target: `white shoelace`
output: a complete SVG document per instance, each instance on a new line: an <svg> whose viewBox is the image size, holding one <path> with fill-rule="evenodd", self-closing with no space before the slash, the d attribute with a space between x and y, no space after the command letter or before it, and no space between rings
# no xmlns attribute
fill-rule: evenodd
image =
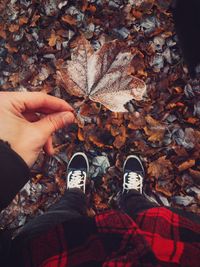
<svg viewBox="0 0 200 267"><path fill-rule="evenodd" d="M126 190L134 189L141 192L142 190L142 181L143 179L141 175L137 173L133 172L130 172L126 174L128 177L127 182L125 182L123 188ZM126 176L125 179L126 181Z"/></svg>
<svg viewBox="0 0 200 267"><path fill-rule="evenodd" d="M74 170L76 171L71 171L68 175L68 188L82 188L80 187L84 186L84 191L85 190L85 186L84 185L86 176L86 173L82 171L78 170Z"/></svg>

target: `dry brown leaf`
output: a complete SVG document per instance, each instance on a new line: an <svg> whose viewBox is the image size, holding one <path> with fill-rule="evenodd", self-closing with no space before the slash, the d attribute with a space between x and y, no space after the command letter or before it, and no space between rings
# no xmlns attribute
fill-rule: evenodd
<svg viewBox="0 0 200 267"><path fill-rule="evenodd" d="M148 114L145 118L147 125L148 126L144 127L145 134L148 136L148 140L151 142L158 142L162 140L165 132L165 126L163 125L159 122L149 115Z"/></svg>
<svg viewBox="0 0 200 267"><path fill-rule="evenodd" d="M86 104L82 105L80 108L80 114L83 116L89 116L98 114L100 110L100 108L97 103L91 103L90 105Z"/></svg>
<svg viewBox="0 0 200 267"><path fill-rule="evenodd" d="M72 95L88 98L94 101L102 104L112 111L117 112L126 112L124 105L125 104L132 99L141 100L146 90L146 84L141 80L128 74L128 68L134 56L131 53L125 46L124 44L116 40L105 44L98 51L94 53L93 49L88 41L82 36L76 40L76 44L71 57L73 59L57 69L57 82L61 85Z"/></svg>
<svg viewBox="0 0 200 267"><path fill-rule="evenodd" d="M89 138L90 141L98 147L102 148L103 147L106 145L102 143L97 136L94 135L90 135Z"/></svg>
<svg viewBox="0 0 200 267"><path fill-rule="evenodd" d="M146 122L143 116L144 115L139 113L139 112L135 112L132 114L127 115L130 116L130 121L128 125L128 128L134 130L140 129L145 127L144 126L146 125Z"/></svg>
<svg viewBox="0 0 200 267"><path fill-rule="evenodd" d="M4 25L0 25L0 37L3 37L1 38L6 39L7 35L6 36L6 32L4 28Z"/></svg>
<svg viewBox="0 0 200 267"><path fill-rule="evenodd" d="M157 184L156 183L155 189L156 191L161 193L167 197L171 197L172 195L172 193L168 190L162 186L160 186Z"/></svg>
<svg viewBox="0 0 200 267"><path fill-rule="evenodd" d="M200 171L191 169L189 169L189 172L192 177L194 181L197 185L200 185Z"/></svg>
<svg viewBox="0 0 200 267"><path fill-rule="evenodd" d="M96 208L101 209L107 209L108 208L107 204L103 203L103 201L101 197L96 193L94 193L93 200Z"/></svg>
<svg viewBox="0 0 200 267"><path fill-rule="evenodd" d="M118 130L119 134L117 135L113 144L113 146L117 148L118 149L119 149L125 144L127 136L126 131L126 127L123 125L122 124Z"/></svg>
<svg viewBox="0 0 200 267"><path fill-rule="evenodd" d="M17 87L16 86L20 81L20 74L18 73L13 73L9 78L9 80L12 84L13 87Z"/></svg>
<svg viewBox="0 0 200 267"><path fill-rule="evenodd" d="M178 166L178 170L181 171L187 170L188 169L194 166L195 164L195 160L193 159L189 159L191 160L188 160L182 163Z"/></svg>
<svg viewBox="0 0 200 267"><path fill-rule="evenodd" d="M173 169L172 167L172 163L167 158L166 160L166 156L163 156L150 163L148 169L148 174L153 177L158 178L162 176L165 176L169 174L169 171Z"/></svg>

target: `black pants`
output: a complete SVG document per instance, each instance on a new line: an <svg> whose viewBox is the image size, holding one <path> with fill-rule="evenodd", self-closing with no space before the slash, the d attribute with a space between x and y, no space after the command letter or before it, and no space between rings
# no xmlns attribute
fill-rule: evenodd
<svg viewBox="0 0 200 267"><path fill-rule="evenodd" d="M44 214L37 217L25 225L18 237L25 239L33 237L38 234L48 229L54 225L76 218L83 216L87 216L87 207L86 196L78 189L72 189L66 191L63 197L55 204ZM122 194L119 201L119 208L124 212L134 219L139 212L158 206L157 204L153 203L148 200L141 194L135 190L130 190L129 193ZM189 212L187 212L177 209L170 208L172 211L199 223L200 221L200 217Z"/></svg>

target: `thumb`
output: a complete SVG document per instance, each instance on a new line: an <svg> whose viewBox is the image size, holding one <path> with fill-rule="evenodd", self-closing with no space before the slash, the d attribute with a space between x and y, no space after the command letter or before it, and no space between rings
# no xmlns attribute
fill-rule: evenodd
<svg viewBox="0 0 200 267"><path fill-rule="evenodd" d="M50 114L44 117L40 120L34 123L34 124L40 131L46 139L52 134L56 131L74 122L74 116L72 112L66 111L68 112L61 112Z"/></svg>

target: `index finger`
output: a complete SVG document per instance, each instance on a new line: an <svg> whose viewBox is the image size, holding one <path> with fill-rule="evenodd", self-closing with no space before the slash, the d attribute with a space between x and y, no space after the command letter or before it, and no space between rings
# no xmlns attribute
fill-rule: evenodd
<svg viewBox="0 0 200 267"><path fill-rule="evenodd" d="M8 94L12 94L11 99L14 104L14 106L20 109L19 111L22 113L26 111L33 111L37 112L44 111L53 112L72 111L73 113L73 108L65 101L56 97L45 94L47 93L37 92L8 92ZM16 101L17 103L19 105L16 105Z"/></svg>

